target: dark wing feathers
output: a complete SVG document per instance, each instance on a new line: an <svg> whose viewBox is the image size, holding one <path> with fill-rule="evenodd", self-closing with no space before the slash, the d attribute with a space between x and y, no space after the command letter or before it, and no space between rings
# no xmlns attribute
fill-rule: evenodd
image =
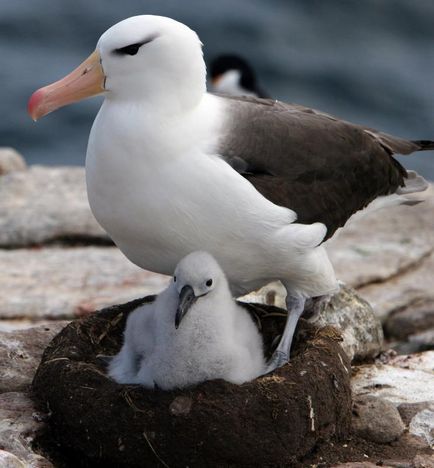
<svg viewBox="0 0 434 468"><path fill-rule="evenodd" d="M290 208L296 212L300 223L324 222L328 229L327 238L346 222L352 214L363 208L380 195L394 193L400 186L404 186L407 172L399 162L392 157L393 153L408 154L417 150L431 149L434 143L429 141L408 141L343 121L329 115L302 106L286 104L281 102L248 97L225 97L226 115L226 127L218 146L218 152L223 158L252 183L259 192L275 203Z"/></svg>

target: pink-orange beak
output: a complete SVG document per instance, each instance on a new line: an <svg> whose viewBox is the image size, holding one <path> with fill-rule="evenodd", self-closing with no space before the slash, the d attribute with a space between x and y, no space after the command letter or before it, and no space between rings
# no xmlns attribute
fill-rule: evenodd
<svg viewBox="0 0 434 468"><path fill-rule="evenodd" d="M98 51L94 51L86 60L67 76L56 82L45 87L39 89L32 94L28 104L28 111L33 120L36 120L59 108L69 104L104 92L104 84L105 78L101 63L100 55Z"/></svg>

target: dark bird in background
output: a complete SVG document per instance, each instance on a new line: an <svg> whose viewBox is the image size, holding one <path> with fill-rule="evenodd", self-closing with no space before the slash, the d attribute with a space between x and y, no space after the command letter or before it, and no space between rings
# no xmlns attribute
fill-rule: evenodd
<svg viewBox="0 0 434 468"><path fill-rule="evenodd" d="M233 54L226 54L219 56L212 61L209 67L209 74L212 86L212 90L217 93L228 94L236 96L254 96L262 98L268 98L272 97L262 87L258 85L257 78L254 70L250 64L244 59L237 55Z"/></svg>

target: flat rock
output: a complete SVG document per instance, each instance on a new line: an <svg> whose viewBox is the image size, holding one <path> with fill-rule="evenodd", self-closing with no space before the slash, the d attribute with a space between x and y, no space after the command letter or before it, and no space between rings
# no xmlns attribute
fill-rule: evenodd
<svg viewBox="0 0 434 468"><path fill-rule="evenodd" d="M434 351L426 352L408 356L398 356L390 360L387 364L377 363L370 365L363 365L354 368L354 375L352 378L352 384L353 394L357 396L364 395L369 395L381 397L397 405L409 403L434 402Z"/></svg>
<svg viewBox="0 0 434 468"><path fill-rule="evenodd" d="M6 147L0 147L0 176L13 172L18 171L23 171L27 169L26 163L22 155L12 148Z"/></svg>
<svg viewBox="0 0 434 468"><path fill-rule="evenodd" d="M367 440L382 444L391 442L395 440L404 432L405 426L396 407L387 400L377 397L369 395L357 397L353 403L352 429L355 434Z"/></svg>
<svg viewBox="0 0 434 468"><path fill-rule="evenodd" d="M1 318L6 319L31 318L32 320L43 319L69 319L86 314L99 308L161 291L167 285L168 277L151 273L141 269L128 261L116 247L76 247L70 248L48 247L39 249L0 250L0 288Z"/></svg>
<svg viewBox="0 0 434 468"><path fill-rule="evenodd" d="M3 453L4 459L11 463L15 463L10 467L21 467L50 468L54 466L45 458L35 453L32 448L32 444L36 433L42 429L44 423L39 420L32 401L26 393L12 392L0 394L0 445L4 451L13 454L16 458ZM1 464L2 467L6 465Z"/></svg>
<svg viewBox="0 0 434 468"><path fill-rule="evenodd" d="M434 189L432 184L429 189L420 195L426 200L415 206L399 206L387 208L366 214L359 219L346 225L335 237L325 244L336 271L339 279L356 288L371 283L380 283L416 265L433 250L434 240L434 220L432 215L434 208Z"/></svg>
<svg viewBox="0 0 434 468"><path fill-rule="evenodd" d="M24 330L9 332L0 332L0 393L5 392L15 392L28 390L44 350L50 341L68 322L63 321L61 322L54 322L49 325L34 327Z"/></svg>
<svg viewBox="0 0 434 468"><path fill-rule="evenodd" d="M390 315L396 311L402 311L409 310L410 315L413 307L419 304L434 304L434 289L432 286L434 283L434 253L422 259L417 265L395 276L388 279L388 281L378 284L371 284L358 289L359 293L371 304L378 317L384 322Z"/></svg>
<svg viewBox="0 0 434 468"><path fill-rule="evenodd" d="M28 170L11 172L1 177L0 190L0 247L13 247L44 243L58 239L90 239L108 242L109 238L93 217L88 204L85 183L84 168L76 167L51 167L31 166Z"/></svg>
<svg viewBox="0 0 434 468"><path fill-rule="evenodd" d="M398 310L390 314L384 324L386 333L392 338L403 339L407 338L409 336L428 329L429 328L434 328L434 301L432 302L424 301L418 304L412 304L411 307L407 307L402 310Z"/></svg>

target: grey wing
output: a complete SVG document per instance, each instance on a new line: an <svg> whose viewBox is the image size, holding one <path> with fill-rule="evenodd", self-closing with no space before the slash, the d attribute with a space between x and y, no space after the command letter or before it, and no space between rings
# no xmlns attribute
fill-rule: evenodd
<svg viewBox="0 0 434 468"><path fill-rule="evenodd" d="M432 149L434 143L429 141L417 142L408 141L343 121L324 113L301 106L257 98L220 96L225 112L224 128L216 151L236 170L251 182L259 192L275 203L290 208L296 212L300 223L323 222L328 228L327 238L346 222L352 214L363 208L378 196L393 193L405 184L408 172L391 156L396 152L405 155L417 150Z"/></svg>
<svg viewBox="0 0 434 468"><path fill-rule="evenodd" d="M154 308L153 304L144 304L130 314L127 321L124 336L124 341L120 352L114 356L109 365L108 370L109 376L119 383L127 384L128 383L137 383L137 375L140 369L140 364L144 355L151 353L154 347Z"/></svg>

